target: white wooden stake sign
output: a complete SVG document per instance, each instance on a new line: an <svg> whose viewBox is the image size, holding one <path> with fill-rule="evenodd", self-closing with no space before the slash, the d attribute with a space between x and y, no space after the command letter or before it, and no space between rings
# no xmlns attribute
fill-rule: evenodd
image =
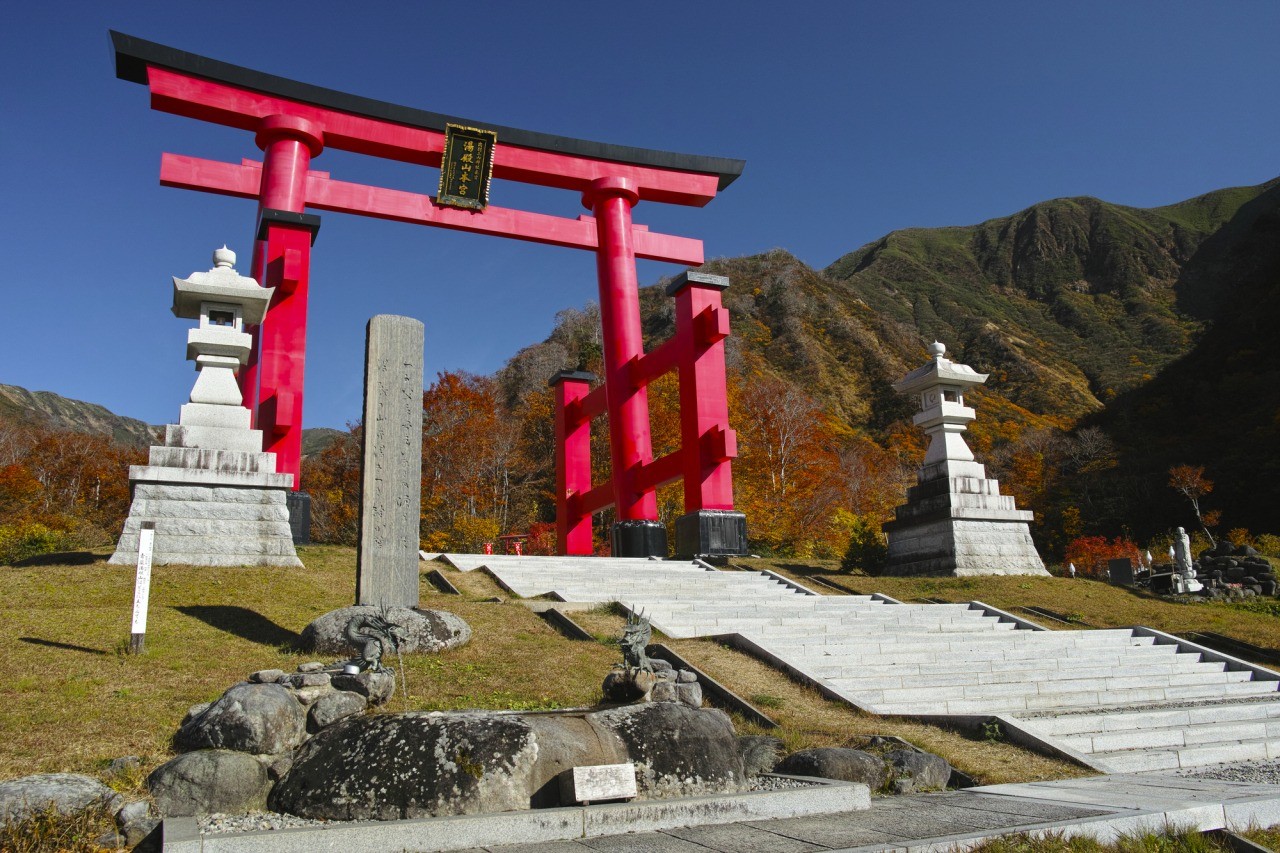
<svg viewBox="0 0 1280 853"><path fill-rule="evenodd" d="M149 591L150 587L155 526L155 522L143 521L139 533L139 546L131 631L130 654L141 654L144 649Z"/></svg>

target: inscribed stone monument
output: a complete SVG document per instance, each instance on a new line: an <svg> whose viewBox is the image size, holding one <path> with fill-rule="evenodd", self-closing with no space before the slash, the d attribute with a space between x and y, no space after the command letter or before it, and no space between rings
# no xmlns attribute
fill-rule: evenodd
<svg viewBox="0 0 1280 853"><path fill-rule="evenodd" d="M186 280L174 277L173 313L179 318L198 319L200 326L188 332L187 358L196 362L198 376L187 404L182 406L178 424L166 425L164 445L150 447L148 466L130 466L132 505L111 564L133 564L137 560L139 533L143 521L155 522L153 565L180 564L207 566L269 565L301 567L292 540L286 496L294 482L291 474L277 474L275 453L264 453L262 431L251 429L251 418L236 381L236 373L249 357L251 339L243 327L262 323L273 289L259 287L254 279L238 275L234 267L236 254L225 247L213 253L215 266L207 272L195 272Z"/></svg>
<svg viewBox="0 0 1280 853"><path fill-rule="evenodd" d="M357 576L357 604L393 607L416 607L419 602L418 566L421 472L424 325L415 319L392 315L377 315L368 322L366 344L363 474Z"/></svg>
<svg viewBox="0 0 1280 853"><path fill-rule="evenodd" d="M998 481L986 477L985 467L977 462L961 435L977 414L963 403L965 390L984 383L988 376L944 358L945 346L937 342L931 344L932 361L912 372L892 387L903 394L920 394L921 410L913 419L931 439L916 484L908 490L908 503L895 509L895 519L882 527L889 538L885 575L979 575L1048 574L1030 536L1028 523L1033 519L1033 513L1016 509L1013 497L1000 495Z"/></svg>

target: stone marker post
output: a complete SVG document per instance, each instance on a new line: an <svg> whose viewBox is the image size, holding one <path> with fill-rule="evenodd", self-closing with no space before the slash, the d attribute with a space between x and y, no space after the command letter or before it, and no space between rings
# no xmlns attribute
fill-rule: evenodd
<svg viewBox="0 0 1280 853"><path fill-rule="evenodd" d="M413 318L391 315L377 315L368 322L366 340L363 470L357 572L356 604L413 607L419 604L418 560L420 507L424 325Z"/></svg>

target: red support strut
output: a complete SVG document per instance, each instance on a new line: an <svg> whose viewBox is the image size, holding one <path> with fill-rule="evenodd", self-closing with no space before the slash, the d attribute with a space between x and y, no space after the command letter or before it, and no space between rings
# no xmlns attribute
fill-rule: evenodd
<svg viewBox="0 0 1280 853"><path fill-rule="evenodd" d="M584 505L583 496L591 490L590 419L582 403L590 391L589 382L596 378L592 373L562 370L549 381L555 392L556 514L557 554L590 556L593 552L591 513Z"/></svg>

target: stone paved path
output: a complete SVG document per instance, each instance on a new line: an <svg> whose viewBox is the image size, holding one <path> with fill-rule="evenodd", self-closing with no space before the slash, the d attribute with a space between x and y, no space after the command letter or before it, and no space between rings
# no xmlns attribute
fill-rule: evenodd
<svg viewBox="0 0 1280 853"><path fill-rule="evenodd" d="M1229 827L1264 826L1280 822L1280 786L1185 778L1162 774L1118 774L1084 779L991 786L956 792L877 798L868 811L832 815L687 828L550 843L474 848L464 853L577 853L590 850L612 853L758 853L807 853L811 851L962 850L992 836L1024 831L1050 830L1069 835L1087 833L1105 840L1120 833L1176 826L1205 830Z"/></svg>

